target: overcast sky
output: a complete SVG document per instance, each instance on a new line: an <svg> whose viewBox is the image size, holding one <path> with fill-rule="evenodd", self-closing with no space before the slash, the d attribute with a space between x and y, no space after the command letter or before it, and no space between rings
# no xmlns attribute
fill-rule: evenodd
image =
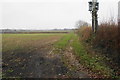
<svg viewBox="0 0 120 80"><path fill-rule="evenodd" d="M3 26L0 28L21 29L54 29L73 28L75 27L75 23L80 20L82 20L91 23L91 15L89 11L88 10L88 1L91 1L89 0L3 0L3 1L1 0L0 7L0 26ZM117 19L118 11L118 1L120 0L98 0L100 4L100 9L98 13L99 21L100 24L103 20L104 21L108 20L113 17L116 19Z"/></svg>

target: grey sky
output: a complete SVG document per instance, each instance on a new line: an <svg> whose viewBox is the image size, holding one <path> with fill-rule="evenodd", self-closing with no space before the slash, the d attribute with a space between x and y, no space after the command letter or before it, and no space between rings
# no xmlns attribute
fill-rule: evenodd
<svg viewBox="0 0 120 80"><path fill-rule="evenodd" d="M63 28L74 28L75 24L78 20L83 20L88 22L91 23L91 15L89 11L88 10L88 1L91 1L89 0L3 0L0 5L1 9L0 7L0 24L2 27L3 28L23 29L51 29L58 28L56 29ZM106 21L104 20L108 20L112 17L114 17L116 19L117 19L118 11L118 1L120 0L98 0L100 3L100 9L98 13L99 17L99 22Z"/></svg>

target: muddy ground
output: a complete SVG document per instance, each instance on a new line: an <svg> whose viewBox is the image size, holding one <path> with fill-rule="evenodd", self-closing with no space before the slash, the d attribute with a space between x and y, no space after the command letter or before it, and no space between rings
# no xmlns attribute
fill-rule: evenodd
<svg viewBox="0 0 120 80"><path fill-rule="evenodd" d="M21 78L21 77L24 78L74 78L72 77L77 78L87 78L88 76L89 75L85 72L80 70L80 69L76 71L74 70L72 70L68 67L70 66L66 66L66 64L65 60L62 59L67 57L70 58L66 60L71 61L73 62L71 62L68 64L67 65L71 64L73 64L73 66L78 64L79 66L79 63L78 62L74 63L75 60L72 58L74 58L74 56L72 57L72 53L69 51L65 52L65 54L64 55L58 54L54 54L53 49L54 48L53 45L58 39L54 38L56 39L49 39L49 41L47 40L38 45L37 48L36 48L31 51L27 52L23 51L17 51L17 53L15 54L3 53L3 58L2 62L3 62L2 68L3 74L2 72L4 78L8 77L9 79L10 77ZM74 61L70 60L73 59L73 60Z"/></svg>

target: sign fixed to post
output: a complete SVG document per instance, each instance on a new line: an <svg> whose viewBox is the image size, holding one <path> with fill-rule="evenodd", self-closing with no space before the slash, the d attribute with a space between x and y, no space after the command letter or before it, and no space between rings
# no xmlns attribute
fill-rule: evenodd
<svg viewBox="0 0 120 80"><path fill-rule="evenodd" d="M98 26L98 21L97 12L99 9L99 2L98 4L97 0L93 0L87 3L89 3L89 10L92 14L92 30L95 34L97 32Z"/></svg>
<svg viewBox="0 0 120 80"><path fill-rule="evenodd" d="M120 27L120 0L118 3L118 24Z"/></svg>

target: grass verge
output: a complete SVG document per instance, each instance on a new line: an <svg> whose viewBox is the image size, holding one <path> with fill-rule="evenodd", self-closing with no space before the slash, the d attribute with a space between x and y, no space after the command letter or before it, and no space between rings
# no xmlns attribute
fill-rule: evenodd
<svg viewBox="0 0 120 80"><path fill-rule="evenodd" d="M102 57L98 56L90 55L92 54L87 52L85 47L82 43L81 41L80 43L79 37L77 35L73 35L72 37L73 41L72 40L71 46L72 46L75 53L78 57L80 59L80 63L84 66L90 71L91 71L99 78L105 78L103 77L110 78L114 78L117 76L114 75L114 71L105 64L105 62L104 62Z"/></svg>

